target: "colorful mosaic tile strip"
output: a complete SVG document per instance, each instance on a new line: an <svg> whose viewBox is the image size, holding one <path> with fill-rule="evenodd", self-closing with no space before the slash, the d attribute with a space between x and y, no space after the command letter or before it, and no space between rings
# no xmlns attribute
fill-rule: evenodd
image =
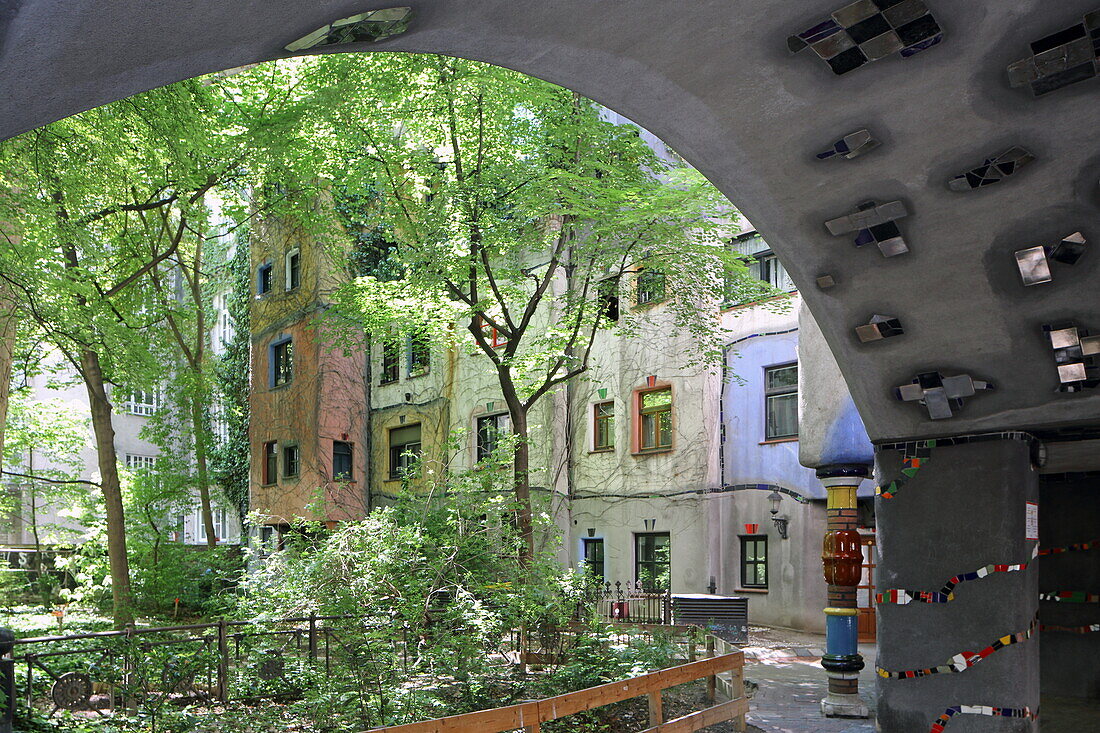
<svg viewBox="0 0 1100 733"><path fill-rule="evenodd" d="M937 446L937 440L930 440L904 444L901 476L884 486L876 486L876 494L886 499L894 498L899 490L912 478L917 474L923 463L928 461L931 456L931 449Z"/></svg>
<svg viewBox="0 0 1100 733"><path fill-rule="evenodd" d="M987 706L977 706L961 705L949 707L933 724L930 729L930 733L942 733L950 720L957 715L980 715L998 717L1021 718L1032 720L1038 718L1038 711L1032 711L1029 707L1019 708L1003 708Z"/></svg>
<svg viewBox="0 0 1100 733"><path fill-rule="evenodd" d="M1057 592L1040 593L1039 600L1042 601L1076 603L1100 603L1100 594L1093 594L1082 591L1061 591Z"/></svg>
<svg viewBox="0 0 1100 733"><path fill-rule="evenodd" d="M1100 624L1092 624L1092 625L1073 627L1057 625L1040 625L1040 631L1058 631L1082 634L1100 632Z"/></svg>
<svg viewBox="0 0 1100 733"><path fill-rule="evenodd" d="M1036 617L1025 631L1001 637L985 648L977 652L961 652L952 657L947 663L933 668L892 672L879 667L875 668L880 678L887 679L909 679L939 674L960 673L974 666L995 652L1002 648L1028 640L1038 628L1038 620Z"/></svg>
<svg viewBox="0 0 1100 733"><path fill-rule="evenodd" d="M1057 555L1072 552L1086 551L1100 548L1100 540L1093 540L1093 541L1081 543L1074 543L1066 546L1050 548L1044 548L1039 551L1039 556Z"/></svg>
<svg viewBox="0 0 1100 733"><path fill-rule="evenodd" d="M903 458L901 476L887 484L876 487L876 494L887 499L895 497L897 493L919 470L931 458L931 448L1004 440L1016 440L1028 443L1034 451L1039 445L1039 440L1029 433L1018 431L968 435L919 441L879 444L875 446L876 453L891 450L901 451Z"/></svg>
<svg viewBox="0 0 1100 733"><path fill-rule="evenodd" d="M925 591L898 589L892 589L876 594L876 603L881 604L889 604L906 605L912 602L921 603L947 603L954 600L954 588L961 583L982 578L994 573L1005 572L1013 572L1025 570L1031 561L1040 553L1036 543L1029 561L1017 564L993 564L985 566L975 571L954 576L938 591Z"/></svg>

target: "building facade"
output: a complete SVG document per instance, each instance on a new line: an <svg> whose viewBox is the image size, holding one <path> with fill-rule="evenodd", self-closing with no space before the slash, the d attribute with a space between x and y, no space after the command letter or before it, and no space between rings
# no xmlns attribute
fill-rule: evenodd
<svg viewBox="0 0 1100 733"><path fill-rule="evenodd" d="M746 261L768 297L713 309L727 339L720 364L700 360L691 334L676 326L661 283L623 282L614 296L616 310L630 309L636 323L627 336L611 328L597 332L587 373L536 402L529 417L533 493L559 525L561 561L606 582L652 591L749 597L750 619L765 624L820 630L826 596L821 577L821 539L826 527L825 490L813 471L799 463L799 415L814 395L799 395L799 296L760 236L748 231L730 244ZM508 413L489 358L470 344L441 348L405 335L371 334L356 348L335 348L324 328L328 299L347 275L338 254L284 227L269 226L251 254L256 288L252 320L252 505L272 530L283 529L295 518L321 519L329 523L360 517L410 487L409 465L419 461L421 483L446 472L474 468L510 430ZM873 511L862 512L863 534L873 543ZM846 439L871 449L862 426ZM861 593L869 614L873 567ZM874 490L867 481L858 493L867 507ZM542 318L552 319L552 303Z"/></svg>

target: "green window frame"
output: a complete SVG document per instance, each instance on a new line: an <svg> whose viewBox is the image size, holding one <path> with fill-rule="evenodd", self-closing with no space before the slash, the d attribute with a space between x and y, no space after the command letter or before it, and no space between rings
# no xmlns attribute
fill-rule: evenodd
<svg viewBox="0 0 1100 733"><path fill-rule="evenodd" d="M768 550L767 535L741 535L740 539L741 551L741 588L768 589Z"/></svg>
<svg viewBox="0 0 1100 733"><path fill-rule="evenodd" d="M671 543L670 534L666 532L662 533L649 532L647 533L635 533L635 579L645 592L661 592L670 590L671 574Z"/></svg>

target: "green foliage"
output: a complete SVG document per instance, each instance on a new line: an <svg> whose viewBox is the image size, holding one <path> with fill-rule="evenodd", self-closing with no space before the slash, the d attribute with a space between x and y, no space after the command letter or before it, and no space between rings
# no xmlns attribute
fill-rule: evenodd
<svg viewBox="0 0 1100 733"><path fill-rule="evenodd" d="M222 280L229 288L227 308L235 328L234 336L225 346L225 351L216 361L214 373L214 387L227 429L225 440L215 444L211 453L211 474L222 490L226 498L235 507L242 522L249 512L249 456L250 316L249 307L252 295L248 242L249 232L238 232L236 249L232 258L227 262Z"/></svg>

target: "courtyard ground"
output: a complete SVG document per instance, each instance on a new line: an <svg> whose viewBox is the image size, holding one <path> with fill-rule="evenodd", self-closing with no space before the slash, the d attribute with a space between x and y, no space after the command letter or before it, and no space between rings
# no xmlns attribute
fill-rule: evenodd
<svg viewBox="0 0 1100 733"><path fill-rule="evenodd" d="M743 649L746 655L745 678L752 692L748 721L752 730L768 733L874 733L874 719L826 719L820 712L820 701L826 691L826 675L819 663L825 644L825 635L787 629L752 626L750 630L750 641ZM875 684L874 663L877 652L875 645L860 643L860 649L867 667L861 672L860 685L861 695L870 710L874 710L876 688Z"/></svg>

